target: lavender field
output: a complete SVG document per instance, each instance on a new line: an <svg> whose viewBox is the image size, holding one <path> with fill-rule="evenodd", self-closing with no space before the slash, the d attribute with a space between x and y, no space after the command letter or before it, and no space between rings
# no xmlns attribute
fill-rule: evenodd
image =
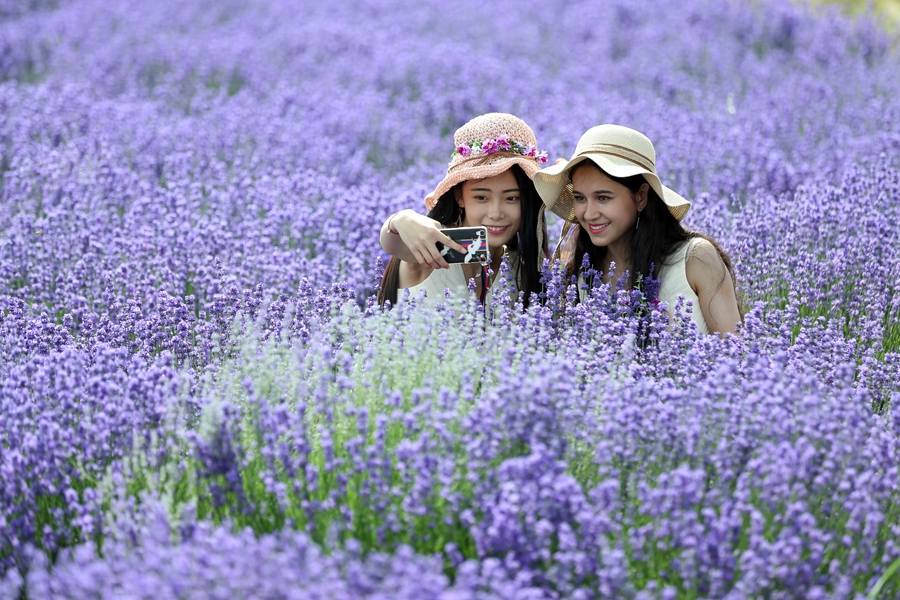
<svg viewBox="0 0 900 600"><path fill-rule="evenodd" d="M362 0L293 3L282 0L0 0L0 598L521 599L900 598L900 75L900 44L870 14L853 17L773 0L587 1ZM662 180L694 202L685 224L717 238L734 261L746 316L739 337L699 335L686 318L644 314L639 295L598 288L586 302L572 307L577 291L558 269L547 269L543 305L516 311L507 292L496 292L490 325L471 300L434 308L411 301L385 312L373 301L384 261L377 230L394 210L417 207L445 172L458 126L490 110L514 113L529 123L552 159L569 155L583 131L602 122L641 129L656 143Z"/></svg>

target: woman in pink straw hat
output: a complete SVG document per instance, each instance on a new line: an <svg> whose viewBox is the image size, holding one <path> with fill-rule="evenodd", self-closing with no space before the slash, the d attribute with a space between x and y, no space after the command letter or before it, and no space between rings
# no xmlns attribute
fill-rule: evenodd
<svg viewBox="0 0 900 600"><path fill-rule="evenodd" d="M424 290L428 299L444 300L446 290L457 296L468 294L468 282L474 279L476 294L482 302L487 302L491 283L490 272L497 273L505 253L526 308L532 293L540 293L540 265L546 254L546 230L543 207L532 180L546 158L546 154L538 151L534 132L524 121L510 114L490 113L472 119L455 132L454 149L445 177L425 199L428 215L424 216L412 210L403 210L390 216L381 229L380 241L383 249L393 257L385 270L378 302L396 304L399 290L406 288L414 295ZM463 248L439 230L448 228L486 226L491 264L483 266L477 262L448 264L441 253L438 243L464 253Z"/></svg>
<svg viewBox="0 0 900 600"><path fill-rule="evenodd" d="M568 275L580 277L585 256L601 274L602 282L615 287L617 279L628 272L632 283L648 277L659 280L660 286L657 300L668 304L670 315L680 294L693 303L692 318L701 332L732 333L743 318L735 290L736 281L730 260L718 244L705 235L685 229L680 223L690 207L690 202L662 184L656 172L656 154L652 143L646 136L630 128L609 124L592 127L581 138L572 157L536 174L535 185L547 208L575 226L565 245L572 249L567 265ZM581 300L587 291L581 288Z"/></svg>

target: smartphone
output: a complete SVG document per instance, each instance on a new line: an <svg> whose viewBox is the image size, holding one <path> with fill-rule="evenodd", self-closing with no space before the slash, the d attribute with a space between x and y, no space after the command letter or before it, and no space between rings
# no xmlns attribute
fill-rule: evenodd
<svg viewBox="0 0 900 600"><path fill-rule="evenodd" d="M441 254L448 263L478 263L483 265L489 263L489 255L487 239L487 229L483 226L477 227L466 227L442 229L440 231L463 247L466 252L460 253L438 242L436 244Z"/></svg>

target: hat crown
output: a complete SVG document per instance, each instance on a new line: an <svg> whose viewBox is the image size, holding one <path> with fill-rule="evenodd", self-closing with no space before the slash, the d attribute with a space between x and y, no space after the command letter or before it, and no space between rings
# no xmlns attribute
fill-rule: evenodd
<svg viewBox="0 0 900 600"><path fill-rule="evenodd" d="M576 221L570 175L573 167L585 161L590 161L612 177L629 177L641 175L668 208L669 212L679 221L683 219L691 205L689 201L662 184L655 169L656 154L652 142L642 133L624 126L606 124L592 127L581 136L571 160L550 167L536 174L534 178L535 186L548 209L570 222Z"/></svg>
<svg viewBox="0 0 900 600"><path fill-rule="evenodd" d="M529 178L533 178L542 163L546 162L546 152L538 152L535 133L524 121L513 115L504 113L488 113L472 119L456 130L454 136L455 148L447 167L447 175L425 199L425 206L431 211L442 195L454 186L464 181L492 177L502 173L514 165L518 165Z"/></svg>
<svg viewBox="0 0 900 600"><path fill-rule="evenodd" d="M593 127L583 134L577 145L573 159L581 155L595 151L602 150L613 153L618 150L627 155L622 157L640 164L655 173L656 154L652 142L643 134L633 129L619 125L605 124Z"/></svg>
<svg viewBox="0 0 900 600"><path fill-rule="evenodd" d="M513 115L504 113L488 113L474 118L459 128L454 135L454 141L457 146L470 144L472 142L498 138L504 135L523 145L537 146L535 133L524 121Z"/></svg>

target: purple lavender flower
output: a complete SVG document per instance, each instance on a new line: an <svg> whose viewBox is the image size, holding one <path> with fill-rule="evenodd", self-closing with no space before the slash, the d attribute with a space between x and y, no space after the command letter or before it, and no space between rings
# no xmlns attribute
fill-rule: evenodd
<svg viewBox="0 0 900 600"><path fill-rule="evenodd" d="M135 12L129 2L0 2L0 415L0 597L26 597L247 596L510 598L863 597L900 555L897 513L900 424L900 206L897 56L878 20L765 0L754 4L689 0L674 11L659 0L557 6L544 17L504 5L400 0L396 7L266 3L154 2ZM731 257L746 312L739 337L702 336L693 328L687 301L660 310L650 279L638 290L594 272L575 280L556 265L544 264L544 291L525 311L511 286L520 274L504 265L487 315L472 301L379 310L371 300L383 263L376 232L390 213L420 205L445 168L447 139L459 124L490 110L512 110L532 124L542 147L567 158L584 129L599 121L632 125L654 139L661 181L693 201L685 227L711 235ZM547 163L547 153L502 136L455 148L461 157L507 150ZM551 248L563 223L548 212ZM888 581L881 594L898 596L898 582ZM611 23L610 35L597 36L595 23Z"/></svg>

